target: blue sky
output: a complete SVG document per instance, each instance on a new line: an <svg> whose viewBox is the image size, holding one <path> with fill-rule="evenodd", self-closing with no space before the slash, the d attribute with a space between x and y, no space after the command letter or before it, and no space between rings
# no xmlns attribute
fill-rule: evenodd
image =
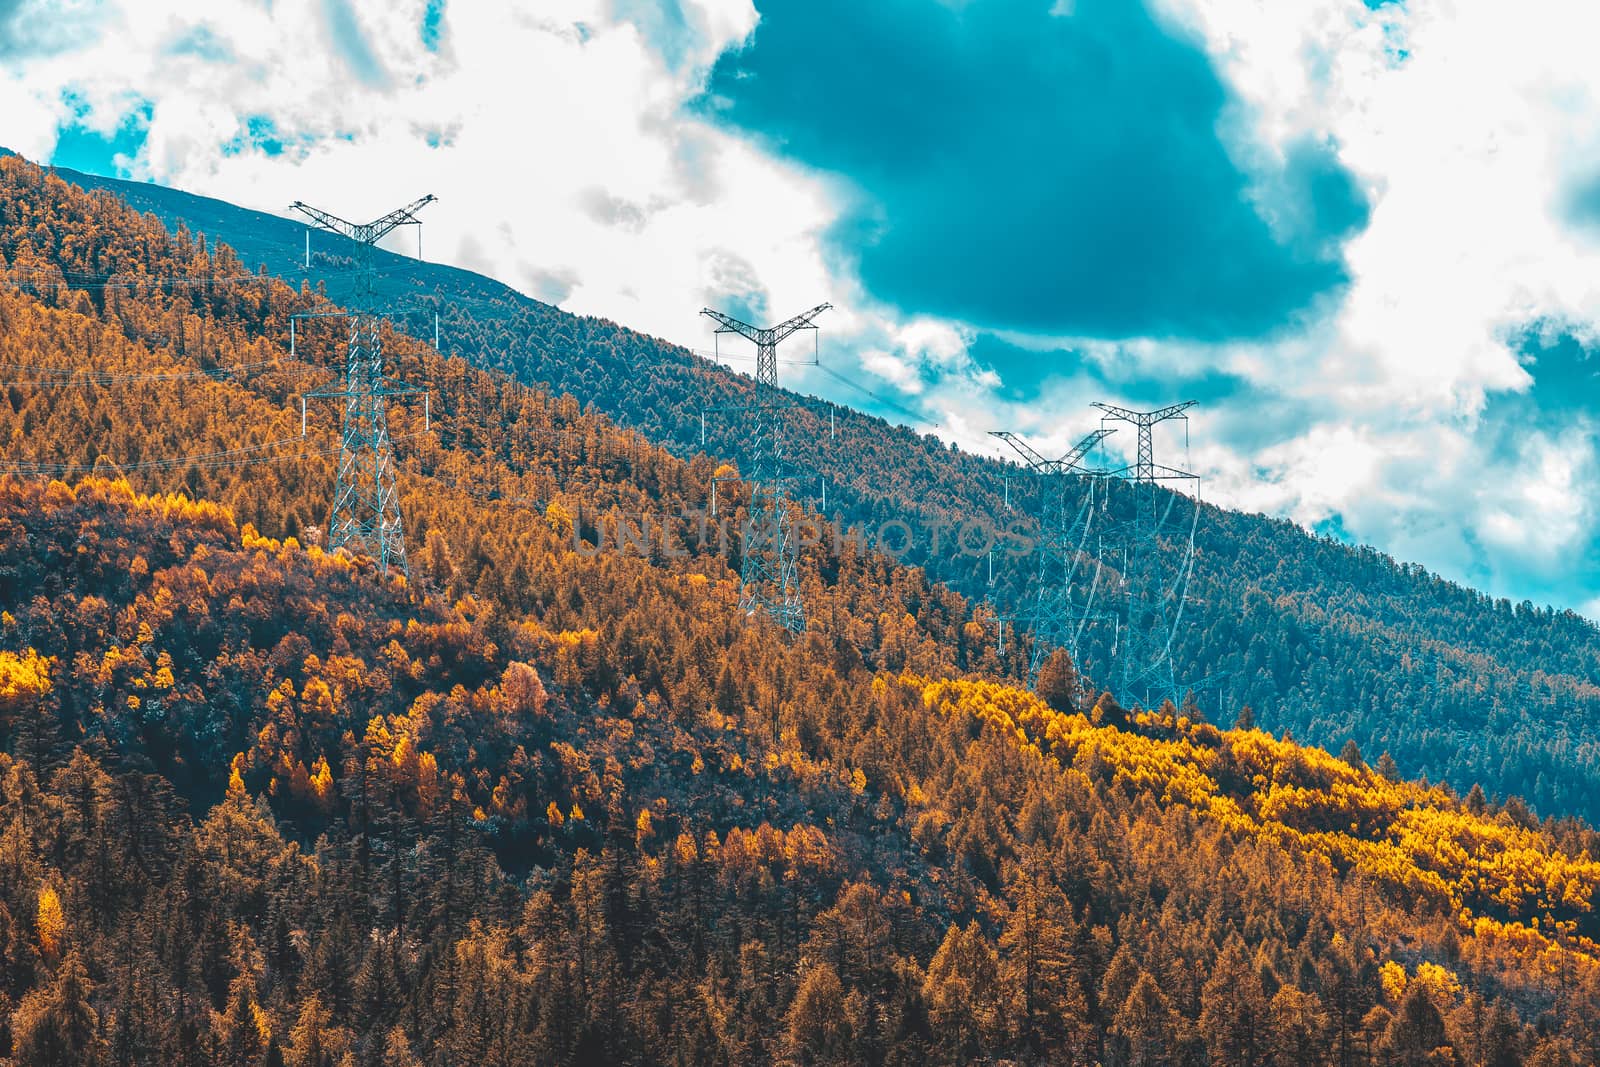
<svg viewBox="0 0 1600 1067"><path fill-rule="evenodd" d="M1600 472L1595 417L1600 384L1600 77L1587 52L1600 16L1559 0L1493 5L1345 0L694 0L546 0L540 4L406 0L376 8L349 0L218 0L200 12L177 0L0 0L0 144L68 166L153 180L271 210L302 197L355 216L432 191L429 255L491 274L533 295L707 349L699 308L707 304L782 316L830 299L822 359L957 443L989 449L988 429L1014 428L1060 448L1096 424L1091 400L1146 406L1199 399L1186 463L1204 473L1206 497L1366 542L1497 594L1600 613ZM853 404L864 397L821 374L785 367L792 384Z"/></svg>

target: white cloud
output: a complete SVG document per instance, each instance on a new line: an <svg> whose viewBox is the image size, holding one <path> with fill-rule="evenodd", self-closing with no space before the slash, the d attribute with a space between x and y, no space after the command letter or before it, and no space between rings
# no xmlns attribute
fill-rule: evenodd
<svg viewBox="0 0 1600 1067"><path fill-rule="evenodd" d="M1562 556L1595 543L1600 502L1594 482L1575 476L1595 463L1594 440L1575 414L1583 399L1572 396L1561 432L1524 431L1521 451L1501 449L1485 412L1495 396L1526 391L1533 381L1509 345L1514 332L1539 318L1553 318L1591 336L1600 317L1600 247L1567 217L1573 183L1600 173L1600 78L1586 47L1600 29L1600 9L1547 0L1508 5L1414 0L1369 11L1360 0L1317 0L1291 5L1262 0L1164 0L1167 16L1198 34L1241 101L1226 130L1245 168L1307 136L1332 137L1373 203L1369 225L1345 250L1353 284L1340 302L1295 344L1271 343L1243 362L1262 393L1305 407L1310 422L1252 457L1218 455L1215 483L1231 503L1263 507L1310 523L1336 514L1357 537L1508 594L1531 581L1558 589Z"/></svg>
<svg viewBox="0 0 1600 1067"><path fill-rule="evenodd" d="M274 211L299 198L352 218L372 217L427 190L441 198L424 216L432 256L471 265L575 311L603 315L676 340L704 343L705 327L695 316L734 262L748 265L747 285L770 296L774 309L810 306L831 290L817 235L833 218L822 180L795 171L685 113L706 62L750 31L756 18L748 1L708 0L684 5L698 42L681 67L671 70L634 25L614 20L604 0L552 0L534 8L461 2L448 4L441 50L428 52L419 33L425 0L381 6L283 0L269 7L238 0L213 3L202 17L180 1L109 4L99 39L71 52L25 57L0 76L0 100L12 104L1 136L27 155L49 156L65 91L85 100L90 126L109 133L140 99L152 109L144 149L133 162L133 175ZM264 117L288 150L277 158L255 150L229 153L251 115ZM369 61L383 70L382 79L360 78L351 67ZM352 57L351 30L363 41Z"/></svg>
<svg viewBox="0 0 1600 1067"><path fill-rule="evenodd" d="M920 407L951 441L994 452L987 429L1010 425L1058 452L1099 422L1087 404L1127 385L1226 373L1249 388L1197 412L1191 464L1207 475L1207 498L1315 523L1337 516L1353 535L1508 595L1538 587L1575 604L1599 592L1600 575L1563 594L1561 561L1597 537L1596 440L1584 424L1537 428L1510 451L1485 427L1486 404L1531 382L1507 344L1508 330L1545 316L1593 337L1600 328L1600 243L1565 218L1575 185L1600 174L1600 70L1586 53L1600 26L1600 10L1553 0L1506 5L1414 0L1369 11L1360 0L1159 0L1171 23L1197 35L1240 100L1223 131L1242 168L1259 175L1262 212L1274 217L1272 177L1293 145L1307 137L1331 137L1372 202L1370 225L1346 249L1352 287L1314 310L1304 327L1265 342L1216 345L1014 337L1018 344L1069 345L1083 360L1019 399L967 351L974 335L963 324L901 317L873 301L854 276L835 276L822 241L843 200L830 177L808 173L701 121L688 109L709 63L757 24L751 0L684 0L684 25L664 48L659 10L630 22L631 0L549 0L534 6L452 1L436 54L419 33L426 0L346 7L361 36L355 48L326 0L216 0L201 13L177 0L48 5L36 0L15 21L0 82L0 143L47 158L73 93L103 134L148 100L149 136L131 166L136 175L272 211L300 198L350 217L368 217L430 191L441 199L426 215L429 256L474 267L535 295L700 348L711 347L699 307L720 296L740 298L779 319L827 298L837 306L824 321L823 359ZM236 149L252 116L267 119L284 155ZM860 402L820 374L785 369L785 380Z"/></svg>

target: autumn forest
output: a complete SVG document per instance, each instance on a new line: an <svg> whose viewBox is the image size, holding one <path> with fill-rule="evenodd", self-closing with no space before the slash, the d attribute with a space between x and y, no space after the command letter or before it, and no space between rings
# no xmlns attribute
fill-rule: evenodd
<svg viewBox="0 0 1600 1067"><path fill-rule="evenodd" d="M715 480L731 456L616 423L589 397L543 388L508 357L444 355L398 329L384 339L395 377L429 383L433 410L397 403L390 414L412 554L409 581L322 546L339 442L332 412L313 412L302 435L299 397L335 379L340 326L301 319L292 356L289 316L333 308L327 287L261 272L220 243L9 157L0 164L0 828L0 1058L21 1065L795 1064L1412 1065L1574 1065L1600 1062L1600 841L1571 790L1532 798L1464 781L1464 760L1431 781L1380 748L1312 745L1256 719L1250 689L1139 708L1055 652L1030 689L1026 641L996 648L992 614L939 560L895 561L847 541L808 549L799 571L811 625L794 640L738 611L738 560L711 544L686 553L584 551L624 517L742 506L738 486ZM1567 618L1524 612L1529 645L1572 648L1539 698L1592 701ZM1273 648L1286 614L1258 589L1244 597L1264 623L1237 658L1266 674L1278 655L1314 669L1305 650ZM1323 731L1378 699L1350 688L1355 707L1315 712ZM1309 698L1298 687L1277 714L1310 724ZM1390 636L1349 626L1344 641L1382 645ZM1237 636L1207 627L1190 655ZM1432 708L1395 706L1383 714L1427 720ZM1586 750L1562 753L1568 768L1594 765ZM1476 610L1441 593L1441 613Z"/></svg>

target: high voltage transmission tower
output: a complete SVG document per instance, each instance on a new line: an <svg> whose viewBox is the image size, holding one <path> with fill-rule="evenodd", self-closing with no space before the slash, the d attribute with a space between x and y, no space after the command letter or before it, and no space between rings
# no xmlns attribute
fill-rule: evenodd
<svg viewBox="0 0 1600 1067"><path fill-rule="evenodd" d="M1154 462L1153 429L1168 420L1187 420L1186 412L1196 404L1188 401L1144 412L1102 403L1095 404L1103 413L1103 420L1129 423L1137 429L1138 440L1135 463L1111 473L1130 480L1131 516L1122 525L1122 565L1126 604L1116 648L1119 682L1126 699L1137 699L1149 705L1161 699L1180 699L1171 647L1186 601L1194 551L1194 534L1199 515L1197 475ZM1181 540L1184 531L1171 523L1171 511L1183 494L1158 490L1159 482L1192 481L1197 487L1193 517L1187 532L1187 543L1163 552L1163 539Z"/></svg>
<svg viewBox="0 0 1600 1067"><path fill-rule="evenodd" d="M782 427L785 402L777 383L777 346L800 330L816 330L815 317L832 307L826 302L775 326L763 329L708 308L700 312L718 324L716 334L735 333L756 344L756 397L746 409L755 414L748 445L750 501L743 533L740 608L748 614L764 612L792 635L805 631L806 619L798 584L795 538L784 489L786 481Z"/></svg>
<svg viewBox="0 0 1600 1067"><path fill-rule="evenodd" d="M384 574L392 567L409 576L392 445L387 426L387 401L392 397L426 393L423 389L384 378L374 251L377 242L401 226L421 225L414 213L436 199L430 194L367 223L353 223L298 201L291 206L312 220L317 226L355 241L354 291L347 303L350 321L343 387L308 393L306 397L341 398L344 402L337 481L329 521L329 548L367 554L377 561Z"/></svg>
<svg viewBox="0 0 1600 1067"><path fill-rule="evenodd" d="M1011 445L1035 477L1039 493L1037 578L1010 619L1030 629L1034 637L1029 665L1029 682L1035 684L1045 659L1055 648L1063 648L1080 667L1080 644L1086 627L1094 621L1111 618L1096 604L1101 568L1097 553L1091 553L1090 538L1103 505L1102 472L1083 465L1088 454L1114 430L1102 427L1083 438L1060 459L1047 459L1012 432L994 430L990 433Z"/></svg>

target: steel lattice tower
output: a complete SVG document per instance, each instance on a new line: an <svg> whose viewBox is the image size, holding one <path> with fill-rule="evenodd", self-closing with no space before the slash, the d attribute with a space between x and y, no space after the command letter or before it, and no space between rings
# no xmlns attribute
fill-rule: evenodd
<svg viewBox="0 0 1600 1067"><path fill-rule="evenodd" d="M1029 663L1029 682L1034 684L1046 658L1056 648L1064 648L1081 671L1080 643L1085 627L1094 621L1111 617L1096 608L1100 564L1086 553L1086 543L1096 521L1097 502L1101 500L1101 473L1083 465L1084 458L1114 430L1102 427L1084 437L1060 459L1046 459L1015 434L1003 430L990 433L1011 445L1035 477L1040 494L1039 532L1039 564L1036 582L1011 620L1030 628L1034 638Z"/></svg>
<svg viewBox="0 0 1600 1067"><path fill-rule="evenodd" d="M313 392L306 396L339 398L344 401L337 479L329 521L329 549L370 555L386 574L392 567L409 576L392 443L387 428L387 404L389 397L416 394L423 390L384 378L374 252L377 242L400 226L421 225L414 213L436 199L430 194L370 222L355 224L298 201L291 206L325 230L350 238L355 244L354 292L348 302L349 332L343 388Z"/></svg>
<svg viewBox="0 0 1600 1067"><path fill-rule="evenodd" d="M777 345L798 331L818 329L813 319L832 305L824 303L775 326L763 329L708 308L700 312L718 324L717 333L735 333L752 341L757 348L756 397L751 406L755 416L748 452L750 467L746 480L750 486L750 502L743 533L740 608L748 614L764 612L792 635L805 631L806 619L798 584L795 539L784 490L783 409L787 407L777 383Z"/></svg>
<svg viewBox="0 0 1600 1067"><path fill-rule="evenodd" d="M1171 650L1172 638L1183 608L1191 556L1186 556L1169 577L1161 563L1161 541L1176 493L1168 495L1165 510L1156 484L1165 481L1199 481L1194 474L1154 462L1153 427L1170 420L1187 419L1186 413L1196 402L1188 401L1145 412L1097 402L1105 420L1125 422L1137 427L1138 443L1135 463L1112 473L1129 477L1133 518L1124 526L1123 573L1126 590L1126 614L1118 644L1121 689L1126 699L1141 699L1147 706L1159 698L1177 700L1179 695Z"/></svg>

